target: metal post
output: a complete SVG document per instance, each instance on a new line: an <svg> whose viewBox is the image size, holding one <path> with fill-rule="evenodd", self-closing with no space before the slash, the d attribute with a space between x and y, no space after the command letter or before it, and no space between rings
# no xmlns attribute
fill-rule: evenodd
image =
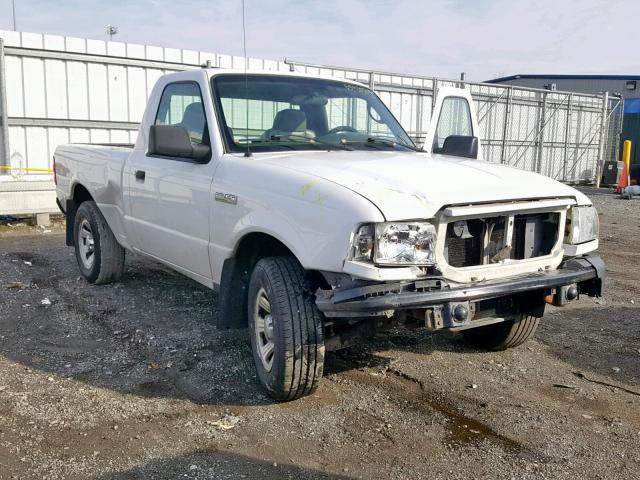
<svg viewBox="0 0 640 480"><path fill-rule="evenodd" d="M432 83L432 100L431 111L431 115L432 117L435 109L435 108L438 91L438 80L435 78L433 78ZM430 125L430 128L435 128L435 127Z"/></svg>
<svg viewBox="0 0 640 480"><path fill-rule="evenodd" d="M542 173L542 165L544 149L544 131L546 120L547 97L547 93L545 91L542 95L542 102L540 114L538 142L537 156L536 161L537 165L535 166L537 173Z"/></svg>
<svg viewBox="0 0 640 480"><path fill-rule="evenodd" d="M9 166L9 154L8 121L6 94L6 75L4 49L4 40L0 37L0 166ZM6 169L2 169L0 173L4 173Z"/></svg>
<svg viewBox="0 0 640 480"><path fill-rule="evenodd" d="M596 169L596 187L599 188L601 183L601 176L603 167L604 159L606 134L608 114L609 99L608 92L604 92L603 100L601 121L599 141L598 154Z"/></svg>
<svg viewBox="0 0 640 480"><path fill-rule="evenodd" d="M284 63L289 65L289 71L291 72L295 72L295 63L285 58Z"/></svg>
<svg viewBox="0 0 640 480"><path fill-rule="evenodd" d="M511 104L512 100L513 88L511 87L507 87L507 97L505 109L505 117L503 125L502 145L501 150L501 162L502 164L506 163L506 155L507 143L511 118Z"/></svg>
<svg viewBox="0 0 640 480"><path fill-rule="evenodd" d="M616 162L619 158L620 150L620 143L622 136L623 129L624 111L624 97L620 97L620 101L618 103L617 108L619 108L618 121L617 131L615 141L615 150L613 158Z"/></svg>
<svg viewBox="0 0 640 480"><path fill-rule="evenodd" d="M569 151L570 141L569 143L570 135L571 120L573 101L573 94L571 93L568 98L568 103L567 108L565 130L565 137L563 157L563 166L562 181L567 181L566 174L567 176L567 170Z"/></svg>
<svg viewBox="0 0 640 480"><path fill-rule="evenodd" d="M423 129L423 118L424 100L424 96L422 91L418 90L416 101L416 139L421 143L425 143L422 141Z"/></svg>
<svg viewBox="0 0 640 480"><path fill-rule="evenodd" d="M13 25L13 31L16 31L16 15L15 4L15 0L12 0L12 7Z"/></svg>

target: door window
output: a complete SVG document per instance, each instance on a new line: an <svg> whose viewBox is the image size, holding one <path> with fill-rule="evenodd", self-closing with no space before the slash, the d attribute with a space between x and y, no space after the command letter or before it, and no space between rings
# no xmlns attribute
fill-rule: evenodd
<svg viewBox="0 0 640 480"><path fill-rule="evenodd" d="M206 117L203 105L202 97L199 85L194 82L182 82L170 84L164 89L155 121L155 125L166 125L179 126L186 129L193 144L209 144Z"/></svg>
<svg viewBox="0 0 640 480"><path fill-rule="evenodd" d="M442 148L446 138L453 135L460 136L473 136L473 130L470 110L467 98L450 96L445 98L442 105L433 144L433 152L437 153Z"/></svg>

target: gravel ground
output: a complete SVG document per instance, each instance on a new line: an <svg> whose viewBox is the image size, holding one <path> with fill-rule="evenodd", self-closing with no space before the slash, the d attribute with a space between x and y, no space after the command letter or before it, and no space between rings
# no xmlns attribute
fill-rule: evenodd
<svg viewBox="0 0 640 480"><path fill-rule="evenodd" d="M218 312L214 294L160 265L129 257L124 281L109 286L90 286L80 277L71 248L65 247L62 223L45 230L13 224L0 226L0 479L108 479L187 478L348 479L587 478L620 479L640 478L640 250L638 246L640 199L624 201L602 191L588 190L601 218L601 249L609 274L606 299L585 298L565 309L549 308L535 340L507 352L485 353L467 348L456 335L394 330L365 345L328 355L325 381L314 396L285 404L272 403L256 382L246 331L218 332L212 320Z"/></svg>

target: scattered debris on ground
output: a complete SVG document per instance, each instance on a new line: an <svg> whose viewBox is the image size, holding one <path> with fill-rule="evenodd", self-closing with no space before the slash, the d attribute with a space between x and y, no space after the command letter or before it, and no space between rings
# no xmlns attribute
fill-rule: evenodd
<svg viewBox="0 0 640 480"><path fill-rule="evenodd" d="M267 398L257 382L246 331L216 331L217 301L213 293L160 265L129 257L123 282L93 287L79 278L73 250L64 245L64 227L54 221L50 235L30 226L0 226L0 479L207 479L211 478L248 479L468 479L640 478L640 308L640 276L637 232L640 225L640 202L622 202L616 195L590 189L589 193L601 216L601 250L608 268L606 299L585 298L564 309L550 307L534 341L511 351L486 353L467 348L456 335L394 330L358 347L328 355L324 382L313 396L281 405Z"/></svg>

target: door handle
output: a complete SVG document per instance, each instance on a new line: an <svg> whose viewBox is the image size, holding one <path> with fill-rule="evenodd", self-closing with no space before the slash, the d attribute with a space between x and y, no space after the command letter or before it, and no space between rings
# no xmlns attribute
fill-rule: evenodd
<svg viewBox="0 0 640 480"><path fill-rule="evenodd" d="M145 180L146 172L141 170L136 170L135 173L135 178L138 180L144 181Z"/></svg>

